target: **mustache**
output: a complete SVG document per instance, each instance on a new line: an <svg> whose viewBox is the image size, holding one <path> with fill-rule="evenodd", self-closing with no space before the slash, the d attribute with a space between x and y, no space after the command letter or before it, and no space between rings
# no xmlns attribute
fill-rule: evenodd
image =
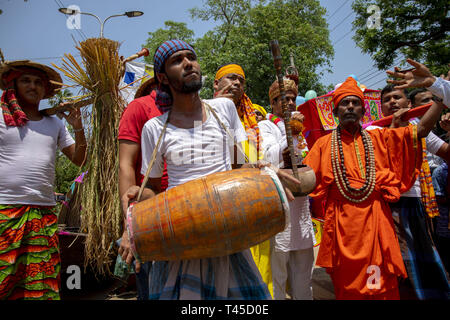
<svg viewBox="0 0 450 320"><path fill-rule="evenodd" d="M197 71L193 70L189 70L191 71L187 71L183 73L183 77L187 76L191 74L196 74L200 76L201 76L201 73Z"/></svg>

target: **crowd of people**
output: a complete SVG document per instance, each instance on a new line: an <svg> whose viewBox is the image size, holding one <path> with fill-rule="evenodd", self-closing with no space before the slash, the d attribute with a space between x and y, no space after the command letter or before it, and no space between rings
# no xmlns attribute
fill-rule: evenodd
<svg viewBox="0 0 450 320"><path fill-rule="evenodd" d="M315 265L326 269L332 280L336 299L396 300L401 299L449 299L449 246L450 238L449 209L450 113L442 112L450 103L450 82L448 77L434 77L426 66L413 60L408 60L414 69L388 71L394 79L379 93L383 115L393 117L389 127L362 127L361 120L365 112L364 94L353 77L349 77L332 92L333 114L339 121L337 128L309 146L294 133L293 146L289 146L283 112L286 107L292 118L300 123L310 121L297 111L298 83L289 78L274 81L266 91L271 105L267 109L252 102L246 91L246 75L241 65L227 61L217 69L214 81L214 96L206 100L200 98L199 92L203 85L201 68L194 48L182 40L168 40L159 46L154 55L154 77L145 83L136 97L123 112L118 130L119 148L119 187L125 223L118 254L123 263L134 266L138 299L274 299L313 300L312 274ZM74 140L62 120L39 112L40 100L52 97L60 88L61 78L52 68L27 61L17 61L4 66L0 71L1 104L0 133L0 299L60 299L60 261L54 196L55 154L57 148L75 164L81 167L86 159L86 143L80 111L76 109L62 115L74 131ZM218 257L169 261L141 261L136 257L127 228L126 212L131 202L136 201L142 182L146 181L140 201L145 201L165 191L202 177L239 168L270 168L281 181L289 204L288 217L284 230L267 240L243 251ZM299 165L314 171L317 184L311 194L298 196L293 192L302 182L282 169L293 167L292 159L299 159ZM317 215L324 219L322 238L316 260L313 248L316 243L311 217ZM428 103L432 106L419 118L407 119L408 110ZM321 203L322 212L313 212L311 202ZM433 132L437 124L444 135L440 137ZM195 143L195 134L202 133L202 143ZM420 88L408 93L408 88Z"/></svg>

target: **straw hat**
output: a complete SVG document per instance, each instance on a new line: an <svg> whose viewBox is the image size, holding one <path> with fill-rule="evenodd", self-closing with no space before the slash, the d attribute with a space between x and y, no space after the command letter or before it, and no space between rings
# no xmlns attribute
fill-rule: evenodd
<svg viewBox="0 0 450 320"><path fill-rule="evenodd" d="M154 77L153 77L143 82L145 83L142 83L136 92L134 98L136 99L149 94L151 91L151 86L154 85L156 86L156 82Z"/></svg>
<svg viewBox="0 0 450 320"><path fill-rule="evenodd" d="M37 69L45 73L49 80L49 88L45 94L44 99L52 97L62 86L62 79L60 75L53 69L45 65L28 60L17 60L15 61L6 61L0 64L0 89L5 90L7 85L4 80L5 75L12 70L20 70L19 67L29 67ZM57 82L58 84L51 82L53 81Z"/></svg>

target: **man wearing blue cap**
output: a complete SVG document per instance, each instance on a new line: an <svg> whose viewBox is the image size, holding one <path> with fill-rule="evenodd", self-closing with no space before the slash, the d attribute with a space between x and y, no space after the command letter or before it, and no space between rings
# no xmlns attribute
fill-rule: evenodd
<svg viewBox="0 0 450 320"><path fill-rule="evenodd" d="M232 169L232 158L228 148L247 139L246 133L240 121L233 102L225 97L209 100L201 100L198 93L202 86L201 70L194 50L189 44L179 40L170 40L162 44L156 51L154 57L154 70L158 85L156 100L159 105L169 111L146 122L142 132L142 174L146 173L148 164L160 136L162 136L154 164L150 170L149 179L141 199L147 199L158 193L165 159L169 178L168 189L207 175ZM149 299L270 299L270 294L256 267L249 250L226 256L202 259L170 261L157 261L153 263L150 278ZM130 200L136 196L139 188L135 185L127 191L122 199L125 212ZM133 259L133 254L127 250L121 252L123 259L130 263ZM228 137L222 125L229 131L234 133L234 137Z"/></svg>

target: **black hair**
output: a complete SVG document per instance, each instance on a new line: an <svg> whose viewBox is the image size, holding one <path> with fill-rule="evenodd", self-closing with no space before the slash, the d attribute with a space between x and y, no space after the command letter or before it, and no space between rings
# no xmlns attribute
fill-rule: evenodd
<svg viewBox="0 0 450 320"><path fill-rule="evenodd" d="M391 92L394 91L398 90L403 92L406 98L408 99L408 92L404 89L395 89L395 85L393 84L388 84L381 90L380 99L382 100L383 95Z"/></svg>
<svg viewBox="0 0 450 320"><path fill-rule="evenodd" d="M420 89L415 89L409 93L409 99L410 99L412 104L414 105L415 103L415 99L416 95L420 93L428 91L424 88L418 88Z"/></svg>

